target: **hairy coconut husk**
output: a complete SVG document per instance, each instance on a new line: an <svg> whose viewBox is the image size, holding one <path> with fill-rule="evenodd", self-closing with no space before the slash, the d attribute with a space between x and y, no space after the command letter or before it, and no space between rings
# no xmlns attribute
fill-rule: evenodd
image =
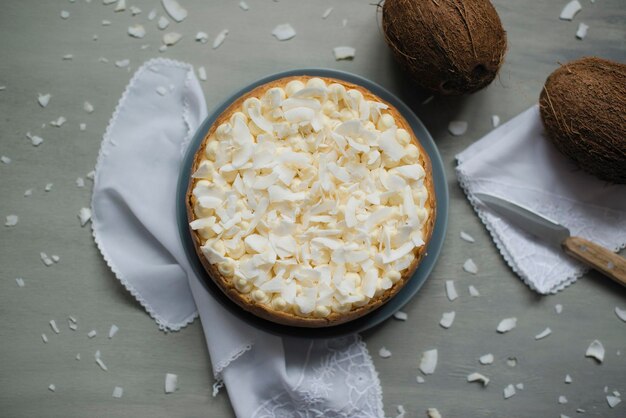
<svg viewBox="0 0 626 418"><path fill-rule="evenodd" d="M503 28L499 17L489 0L385 0L382 9L382 24L386 40L396 59L418 85L435 92L450 95L457 95L474 92L490 84L496 76L503 61L507 46L506 33Z"/></svg>
<svg viewBox="0 0 626 418"><path fill-rule="evenodd" d="M547 79L539 99L541 117L549 138L559 151L572 159L582 169L602 179L617 183L626 183L626 65L595 57L587 57L564 64L553 72Z"/></svg>

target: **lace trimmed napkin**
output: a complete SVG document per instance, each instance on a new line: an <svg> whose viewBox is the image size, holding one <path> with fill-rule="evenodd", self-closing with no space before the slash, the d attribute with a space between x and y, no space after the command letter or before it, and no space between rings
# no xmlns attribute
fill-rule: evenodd
<svg viewBox="0 0 626 418"><path fill-rule="evenodd" d="M96 168L92 201L92 228L95 241L114 274L164 330L178 330L190 323L199 314L205 335L216 380L225 383L235 413L240 417L308 416L343 417L383 417L382 394L379 380L366 346L357 335L336 339L317 341L276 337L251 327L228 312L211 297L191 269L179 238L176 220L176 186L183 155L194 132L207 114L203 92L190 64L156 58L147 62L136 72L119 102L103 138Z"/></svg>
<svg viewBox="0 0 626 418"><path fill-rule="evenodd" d="M456 156L458 164L456 170L459 182L478 215L487 228L505 260L527 285L541 294L556 293L577 280L588 268L558 250L550 247L510 224L483 205L474 197L474 193L491 194L525 206L568 227L572 234L588 239L615 251L626 246L626 185L609 184L581 171L566 157L560 154L545 137L538 106L534 106L482 138Z"/></svg>

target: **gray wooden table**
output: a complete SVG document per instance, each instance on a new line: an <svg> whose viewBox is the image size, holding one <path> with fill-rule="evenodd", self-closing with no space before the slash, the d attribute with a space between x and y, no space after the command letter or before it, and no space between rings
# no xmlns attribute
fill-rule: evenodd
<svg viewBox="0 0 626 418"><path fill-rule="evenodd" d="M0 93L0 154L12 158L11 164L0 163L0 215L19 214L19 225L0 229L0 415L9 417L156 416L228 417L233 415L226 392L211 397L212 372L200 325L197 321L179 333L164 334L111 274L94 245L88 227L80 228L76 213L90 202L90 182L78 189L74 181L93 170L101 138L113 110L133 71L148 58L164 56L207 67L208 81L202 83L210 109L241 86L272 72L301 67L331 67L356 73L380 83L406 100L431 131L444 157L451 197L449 228L443 253L431 277L417 296L405 308L409 321L392 321L364 334L381 378L387 416L396 416L396 405L403 404L409 416L425 416L426 407L437 407L444 417L544 417L573 416L626 417L626 403L609 410L604 387L626 394L626 324L615 317L614 306L626 307L626 291L593 272L554 297L534 294L508 269L464 197L454 177L454 155L490 131L492 113L506 121L535 103L543 82L559 62L591 54L624 61L626 16L623 0L587 1L573 23L557 19L566 1L531 2L500 0L494 2L508 34L509 50L499 78L487 89L466 98L436 98L426 106L420 103L428 96L410 86L395 66L377 25L377 7L370 1L292 1L248 0L250 11L240 10L237 1L180 0L190 11L188 19L167 29L183 33L183 40L163 53L157 52L163 32L146 19L151 8L164 13L159 1L137 0L126 2L143 10L134 18L129 11L116 13L100 0L3 0L0 23L0 86L7 86ZM440 361L437 372L420 385L416 381L421 351L438 347ZM197 31L206 31L211 39L224 28L231 31L219 50L193 40ZM608 353L601 366L583 355L592 339L601 339ZM269 34L276 24L290 22L298 35L288 42L278 42ZM340 45L355 46L357 51L354 61L335 62L331 48ZM494 330L501 317L518 316L518 327L507 335L498 335ZM446 128L451 119L468 120L470 129L461 137L450 137ZM178 373L180 390L172 395L163 394L164 374ZM464 382L467 374L478 370L492 378L487 388ZM453 304L445 298L444 281L454 278L461 295ZM456 323L448 331L437 325L443 311L456 310ZM131 39L125 32L132 23L142 23L148 31L144 39ZM470 257L477 261L479 272L475 277L462 271L463 261ZM505 400L501 390L510 383L525 384L512 399ZM110 372L101 372L92 360L96 349L101 349ZM40 251L60 256L60 263L47 268L40 259ZM579 21L590 25L588 37L581 41L574 38ZM37 93L52 93L50 105L43 110L37 103ZM480 366L476 358L491 351L496 359L491 366ZM535 341L533 336L548 326L554 331L546 340ZM78 318L79 331L70 331L65 320L69 314ZM46 140L36 149L26 137L27 131ZM68 118L61 128L41 126L61 116ZM461 229L477 238L473 245L458 239ZM124 387L124 397L116 400L111 395L114 386ZM477 286L482 297L468 297L467 285ZM130 59L130 69L115 68L115 60ZM114 339L105 337L111 324L121 327ZM383 345L394 354L387 360L376 354ZM54 335L47 322L55 318L62 332ZM83 101L90 101L96 110L90 115L83 111ZM332 5L333 13L323 21L321 14ZM94 328L99 334L91 340L85 334ZM506 364L509 357L518 359L515 368ZM16 286L16 277L24 278L25 288ZM554 305L563 304L563 313L556 315ZM568 404L558 404L559 395L567 396ZM574 379L570 385L563 382L566 373ZM59 17L62 10L70 11L69 19ZM50 342L43 344L41 333L47 333ZM54 183L51 191L44 192L45 184ZM48 391L48 384L56 384L56 392Z"/></svg>

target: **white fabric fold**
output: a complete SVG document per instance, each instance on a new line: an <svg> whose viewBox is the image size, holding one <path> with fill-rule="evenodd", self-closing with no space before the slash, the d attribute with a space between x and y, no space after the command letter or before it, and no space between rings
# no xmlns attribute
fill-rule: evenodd
<svg viewBox="0 0 626 418"><path fill-rule="evenodd" d="M380 383L365 344L357 336L321 341L301 340L277 337L253 328L223 308L207 291L190 266L181 242L176 221L176 186L184 152L193 134L207 114L203 92L190 64L163 59L156 59L147 62L135 73L115 110L103 139L97 163L92 201L92 226L94 238L105 260L116 276L164 330L180 330L199 314L217 381L224 380L235 412L239 417L264 416L292 408L304 416L317 416L315 411L325 411L325 416L354 415L368 417L383 417ZM157 94L157 87L167 88L166 95Z"/></svg>
<svg viewBox="0 0 626 418"><path fill-rule="evenodd" d="M491 194L525 206L569 228L572 234L586 238L615 251L626 246L626 185L609 184L581 171L569 159L558 152L545 136L539 113L538 106L534 106L491 132L456 156L458 164L456 170L459 182L480 218L487 228L505 260L527 285L541 294L556 293L577 280L588 269L558 249L552 248L509 223L483 205L474 197L475 193Z"/></svg>

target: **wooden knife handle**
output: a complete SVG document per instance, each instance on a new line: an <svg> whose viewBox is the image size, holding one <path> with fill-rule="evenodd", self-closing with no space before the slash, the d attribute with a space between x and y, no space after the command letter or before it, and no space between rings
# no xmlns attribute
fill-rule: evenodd
<svg viewBox="0 0 626 418"><path fill-rule="evenodd" d="M626 259L604 247L580 237L572 236L565 239L562 244L566 253L574 257L606 275L615 281L626 287Z"/></svg>

